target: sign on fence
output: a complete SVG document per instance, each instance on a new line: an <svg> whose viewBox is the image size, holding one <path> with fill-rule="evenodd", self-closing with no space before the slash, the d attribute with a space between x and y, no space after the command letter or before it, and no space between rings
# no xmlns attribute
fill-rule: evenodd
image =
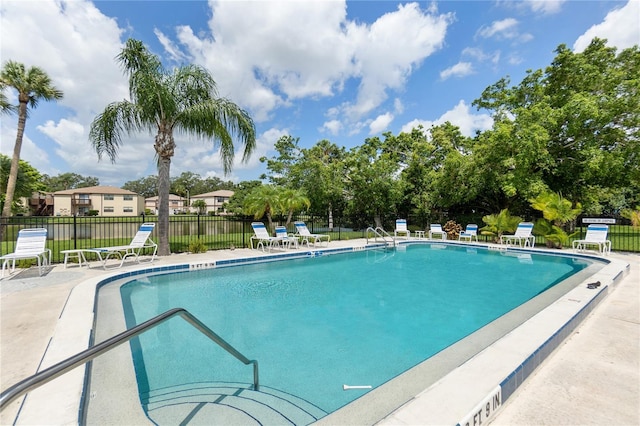
<svg viewBox="0 0 640 426"><path fill-rule="evenodd" d="M616 219L614 218L583 218L582 221L583 224L614 224L616 223Z"/></svg>

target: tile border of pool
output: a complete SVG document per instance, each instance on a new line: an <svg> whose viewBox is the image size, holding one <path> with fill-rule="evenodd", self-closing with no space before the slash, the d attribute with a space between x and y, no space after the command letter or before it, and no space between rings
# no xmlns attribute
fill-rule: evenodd
<svg viewBox="0 0 640 426"><path fill-rule="evenodd" d="M579 285L553 304L568 300L572 311L564 314L552 313L554 330L545 331L532 346L529 333L525 352L514 355L519 359L506 371L492 372L490 382L472 391L460 389L459 376L479 362L486 362L486 356L495 358L495 351L505 351L500 346L505 339L518 339L514 335L525 326L535 329L540 321L548 320L547 308L428 388L383 419L379 417L371 423L394 424L435 423L440 424L464 424L485 407L487 402L497 402L497 410L560 343L564 340L623 277L628 273L630 265L621 261L572 252L560 253L537 249L522 249L510 247L508 251L547 254L603 261L607 264L588 280L596 279L604 283L599 290L587 290ZM129 271L118 271L85 280L72 289L56 326L56 330L42 358L39 372L91 346L94 328L96 300L99 288L114 281L145 274L161 273L233 266L319 256L380 248L384 248L386 244L369 244L349 247L320 249L220 260L183 262L162 266L140 265ZM77 423L80 417L85 385L86 364L29 393L20 411L17 423L43 423L68 424ZM442 244L492 250L492 245L422 240L408 240L398 244ZM318 424L329 424L343 418L348 418L354 414L352 403L320 420ZM433 406L448 413L434 413ZM497 411L491 410L489 418Z"/></svg>

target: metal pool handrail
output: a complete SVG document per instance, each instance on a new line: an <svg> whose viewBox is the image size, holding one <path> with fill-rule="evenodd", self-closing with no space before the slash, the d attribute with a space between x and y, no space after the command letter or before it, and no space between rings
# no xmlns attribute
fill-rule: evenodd
<svg viewBox="0 0 640 426"><path fill-rule="evenodd" d="M375 230L373 227L369 227L366 231L366 235L367 243L368 245L369 239L369 231L371 231L375 236L375 240L376 242L378 237L379 237L388 245L390 244L395 246L395 238L392 236L390 234L380 227L376 227ZM387 237L391 239L391 241L387 241Z"/></svg>
<svg viewBox="0 0 640 426"><path fill-rule="evenodd" d="M174 308L92 347L66 359L13 385L0 394L0 410L25 393L37 388L79 366L84 364L156 326L178 315L210 339L246 365L253 364L254 390L259 390L258 360L250 360L234 348L188 311L182 308Z"/></svg>

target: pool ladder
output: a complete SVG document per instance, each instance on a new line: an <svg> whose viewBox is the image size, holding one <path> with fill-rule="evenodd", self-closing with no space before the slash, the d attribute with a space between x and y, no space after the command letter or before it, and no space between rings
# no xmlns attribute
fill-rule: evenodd
<svg viewBox="0 0 640 426"><path fill-rule="evenodd" d="M369 244L369 236L370 232L374 234L374 241L377 242L379 237L385 242L388 247L396 247L396 242L394 237L380 227L372 228L374 227L369 227L366 231L367 244Z"/></svg>
<svg viewBox="0 0 640 426"><path fill-rule="evenodd" d="M82 365L107 352L175 316L179 316L229 353L246 365L253 364L253 386L255 391L259 391L258 360L250 360L234 348L188 311L182 308L174 308L98 344L87 349L15 384L0 394L0 410L22 395L45 384L77 367Z"/></svg>

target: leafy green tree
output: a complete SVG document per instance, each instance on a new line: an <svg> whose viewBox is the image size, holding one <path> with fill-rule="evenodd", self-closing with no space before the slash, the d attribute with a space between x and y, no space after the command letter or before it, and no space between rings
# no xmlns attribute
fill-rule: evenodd
<svg viewBox="0 0 640 426"><path fill-rule="evenodd" d="M194 188L196 188L202 180L201 176L199 174L191 172L183 172L180 176L171 179L170 192L184 197L196 195L207 192L208 191L201 192L197 190L194 191Z"/></svg>
<svg viewBox="0 0 640 426"><path fill-rule="evenodd" d="M401 185L398 178L399 165L392 153L382 151L383 143L378 137L366 139L364 145L351 149L345 160L347 175L346 189L349 202L348 210L355 223L361 226L366 226L372 219L375 227L383 227L383 218L392 214L396 211L397 205L402 199Z"/></svg>
<svg viewBox="0 0 640 426"><path fill-rule="evenodd" d="M576 53L564 45L558 47L552 64L544 70L530 71L518 86L510 87L509 79L502 79L485 90L473 105L493 112L494 128L479 136L473 153L474 163L485 186L484 193L495 199L501 206L524 210L528 208L526 201L546 189L564 194L571 201L582 201L586 213L600 209L604 196L616 201L624 195L628 197L620 207L635 205L640 197L640 81L640 51L637 45L618 53L615 48L607 47L605 40L595 38L583 52Z"/></svg>
<svg viewBox="0 0 640 426"><path fill-rule="evenodd" d="M236 185L230 180L224 181L217 177L208 177L200 181L193 190L195 194L199 194L221 190L231 190L233 191Z"/></svg>
<svg viewBox="0 0 640 426"><path fill-rule="evenodd" d="M17 132L5 194L5 202L2 212L2 216L11 216L19 168L20 154L29 107L36 108L40 100L50 101L62 99L63 93L54 86L49 76L40 68L35 66L27 69L23 64L10 60L5 63L0 73L0 85L3 90L8 87L16 90L18 95L18 121ZM14 110L8 106L5 96L2 107L3 112ZM0 242L3 235L4 227L0 227Z"/></svg>
<svg viewBox="0 0 640 426"><path fill-rule="evenodd" d="M274 148L279 156L270 158L264 157L259 158L261 163L266 163L269 174L262 175L259 179L267 179L273 184L281 186L295 186L296 176L293 169L300 159L302 154L299 145L299 138L295 138L289 135L284 135L274 144Z"/></svg>
<svg viewBox="0 0 640 426"><path fill-rule="evenodd" d="M198 195L223 189L234 190L235 184L230 181L223 181L217 177L209 177L204 179L198 174L191 172L184 172L179 176L171 179L171 187L170 192L184 197Z"/></svg>
<svg viewBox="0 0 640 426"><path fill-rule="evenodd" d="M276 156L270 158L262 157L261 162L266 163L268 173L260 177L284 188L302 189L309 196L311 212L322 214L327 214L329 218L329 228L333 229L333 215L335 207L342 207L343 202L344 174L344 165L343 161L346 154L345 148L341 148L327 140L320 141L310 149L300 148L298 144L300 139L287 135L280 138L275 144Z"/></svg>
<svg viewBox="0 0 640 426"><path fill-rule="evenodd" d="M244 212L249 215L253 215L254 219L258 220L265 216L267 217L269 229L273 231L273 216L279 213L281 209L281 198L279 189L273 185L262 185L255 188L244 198Z"/></svg>
<svg viewBox="0 0 640 426"><path fill-rule="evenodd" d="M582 199L591 186L606 188L618 188L633 187L640 190L640 107L640 51L637 45L618 54L616 48L606 47L606 40L595 38L583 52L577 54L562 44L557 48L554 60L546 70L547 80L546 91L551 105L558 114L556 125L550 129L551 139L549 146L550 155L558 162L553 174L548 176L550 189L567 195L572 199Z"/></svg>
<svg viewBox="0 0 640 426"><path fill-rule="evenodd" d="M132 181L127 182L122 186L122 190L123 189L129 190L138 194L146 198L154 197L158 195L158 177L154 175L152 175Z"/></svg>
<svg viewBox="0 0 640 426"><path fill-rule="evenodd" d="M244 209L244 201L248 194L252 192L254 188L259 187L263 185L260 180L253 180L249 181L241 181L231 189L235 192L234 193L229 200L225 208L227 212L240 216L245 214Z"/></svg>
<svg viewBox="0 0 640 426"><path fill-rule="evenodd" d="M458 127L448 122L438 126L434 126L426 131L420 126L407 133L402 133L397 136L385 134L385 149L395 153L401 168L401 180L403 187L403 201L398 210L399 215L406 217L410 213L417 215L422 221L435 216L442 221L443 212L451 209L451 207L465 202L474 197L478 190L476 181L470 173L469 138L463 136Z"/></svg>
<svg viewBox="0 0 640 426"><path fill-rule="evenodd" d="M305 193L309 196L311 211L318 214L328 214L328 226L331 231L334 226L334 211L344 209L344 190L345 164L346 150L327 140L321 140L309 149L302 149L302 156L294 169L296 173L296 180L293 184L303 188Z"/></svg>
<svg viewBox="0 0 640 426"><path fill-rule="evenodd" d="M92 122L89 137L100 158L105 153L115 162L123 135L145 130L156 134L154 146L158 161L158 192L159 196L158 229L159 255L170 255L168 235L169 219L170 166L175 150L174 131L212 140L214 146L219 146L225 173L230 172L234 156L234 136L244 147L243 161L247 161L255 147L255 129L253 121L247 112L225 98L218 98L216 84L209 72L200 66L186 65L170 70L165 69L157 56L151 54L141 41L129 39L117 58L129 78L130 99L109 104Z"/></svg>
<svg viewBox="0 0 640 426"><path fill-rule="evenodd" d="M96 186L100 185L98 177L84 176L74 173L63 173L56 176L43 175L42 180L46 191L53 192L64 190Z"/></svg>
<svg viewBox="0 0 640 426"><path fill-rule="evenodd" d="M41 182L41 176L38 170L33 167L26 161L20 160L14 195L15 196L11 208L13 213L24 211L26 206L22 206L19 199L23 197L30 198L33 192L42 191L44 187ZM4 207L6 190L11 164L11 160L7 155L0 154L0 201Z"/></svg>

